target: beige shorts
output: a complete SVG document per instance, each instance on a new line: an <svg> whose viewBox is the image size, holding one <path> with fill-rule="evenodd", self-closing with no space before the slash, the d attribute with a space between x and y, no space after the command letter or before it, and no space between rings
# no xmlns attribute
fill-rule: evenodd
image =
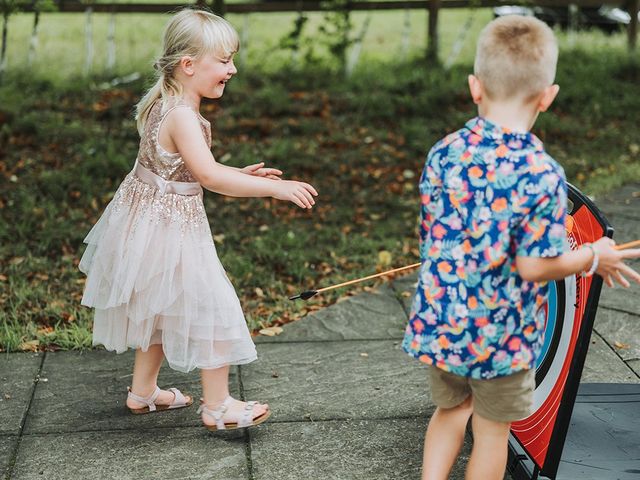
<svg viewBox="0 0 640 480"><path fill-rule="evenodd" d="M473 404L473 412L484 418L495 421L508 423L526 418L533 413L533 393L535 389L535 370L524 370L511 375L485 380L480 380L459 376L442 370L436 367L430 366L429 371L432 398L436 406L443 408L452 408L461 404L471 395Z"/></svg>

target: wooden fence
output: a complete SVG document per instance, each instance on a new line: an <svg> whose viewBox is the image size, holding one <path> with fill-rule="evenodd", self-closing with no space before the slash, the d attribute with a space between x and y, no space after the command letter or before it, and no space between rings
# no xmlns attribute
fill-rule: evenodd
<svg viewBox="0 0 640 480"><path fill-rule="evenodd" d="M523 4L521 1L495 0L383 0L379 1L347 1L343 9L347 11L422 10L428 11L427 30L427 56L431 59L438 59L438 12L444 8L477 8L516 4L524 6L542 6L565 7L576 6L580 8L598 7L602 5L620 6L620 0L537 0ZM279 0L253 1L246 3L225 3L225 0L213 0L209 2L198 0L195 5L204 6L222 15L229 13L240 14L278 12L328 12L328 2L321 0ZM183 3L148 4L144 3L96 3L74 0L55 0L55 12L62 12L152 13L165 13L174 11L187 5ZM628 47L632 52L636 48L638 31L638 15L640 0L621 0L627 2L624 6L632 17L627 29ZM18 4L18 11L35 12L36 1ZM3 35L3 51L6 45L6 14ZM9 0L0 0L0 5L4 4Z"/></svg>

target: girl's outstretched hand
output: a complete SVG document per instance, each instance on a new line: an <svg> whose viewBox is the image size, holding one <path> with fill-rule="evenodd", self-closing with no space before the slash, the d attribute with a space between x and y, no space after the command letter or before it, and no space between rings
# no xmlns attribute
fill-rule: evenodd
<svg viewBox="0 0 640 480"><path fill-rule="evenodd" d="M274 168L264 167L265 163L261 162L259 163L247 166L239 170L246 174L255 176L264 177L275 180L281 180L280 176L283 172L280 170Z"/></svg>
<svg viewBox="0 0 640 480"><path fill-rule="evenodd" d="M609 287L614 287L614 280L621 285L628 288L630 284L626 277L628 277L635 282L640 283L640 273L639 273L624 263L624 260L629 259L640 258L640 249L634 249L616 250L614 241L606 236L591 244L598 253L599 259L598 267L595 272L600 275Z"/></svg>
<svg viewBox="0 0 640 480"><path fill-rule="evenodd" d="M315 203L314 196L317 196L318 194L314 187L309 184L303 182L288 180L282 180L275 185L273 197L280 200L290 201L295 204L304 209L308 208L309 210Z"/></svg>

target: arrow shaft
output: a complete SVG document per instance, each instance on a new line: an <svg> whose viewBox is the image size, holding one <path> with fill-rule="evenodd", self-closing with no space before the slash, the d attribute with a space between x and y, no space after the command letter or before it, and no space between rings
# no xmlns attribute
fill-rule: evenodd
<svg viewBox="0 0 640 480"><path fill-rule="evenodd" d="M617 250L621 250L640 246L640 239L634 241L628 242L620 245L616 245L614 248Z"/></svg>
<svg viewBox="0 0 640 480"><path fill-rule="evenodd" d="M317 293L319 293L334 289L353 284L361 282L375 278L410 269L415 268L421 265L421 262L414 264L394 269L365 277L349 281L317 290Z"/></svg>
<svg viewBox="0 0 640 480"><path fill-rule="evenodd" d="M312 296L318 293L324 292L354 284L365 281L384 276L403 271L419 267L422 263L420 262L379 273L341 283L336 285L326 287L313 291L314 292ZM628 242L614 247L615 249L620 250L636 247L640 247L640 239L634 241ZM300 298L300 295L291 298L289 299Z"/></svg>

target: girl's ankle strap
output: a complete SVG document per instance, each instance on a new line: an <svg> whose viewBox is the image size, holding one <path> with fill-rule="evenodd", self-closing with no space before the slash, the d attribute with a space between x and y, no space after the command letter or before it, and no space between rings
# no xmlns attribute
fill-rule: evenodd
<svg viewBox="0 0 640 480"><path fill-rule="evenodd" d="M215 408L211 409L204 403L204 399L201 398L201 403L197 411L198 415L202 413L214 419L219 430L223 430L226 428L223 419L222 421L224 415L227 411L230 405L233 400L233 398L229 395L222 403Z"/></svg>
<svg viewBox="0 0 640 480"><path fill-rule="evenodd" d="M138 402L143 403L149 407L149 411L155 411L156 409L155 401L161 392L160 388L156 384L156 386L152 394L147 397L142 397L133 393L131 390L131 387L128 387L128 398Z"/></svg>

